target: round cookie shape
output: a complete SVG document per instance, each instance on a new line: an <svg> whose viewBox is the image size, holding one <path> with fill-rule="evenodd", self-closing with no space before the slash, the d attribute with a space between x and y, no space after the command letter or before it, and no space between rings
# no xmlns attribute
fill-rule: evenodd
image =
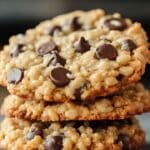
<svg viewBox="0 0 150 150"><path fill-rule="evenodd" d="M0 55L0 84L6 86L11 94L37 100L60 102L76 100L77 96L82 101L91 101L100 96L106 96L118 91L134 82L139 80L144 72L146 64L148 63L150 54L148 47L147 36L140 23L132 23L124 18L124 20L128 26L123 30L109 30L104 27L104 21L110 18L120 18L113 15L108 16L108 15L95 18L96 23L94 28L92 28L85 30L85 24L81 22L81 16L91 13L93 14L101 11L88 12L81 15L74 16L70 15L68 23L71 23L70 19L78 16L78 23L82 24L82 28L76 31L68 32L68 34L61 36L54 36L43 34L39 31L40 25L34 29L29 30L23 35L14 36L10 40L9 45L6 45ZM18 82L14 83L8 81L9 72L14 68L18 68L22 70L23 74L22 78ZM25 45L21 51L14 58L9 55L13 48L20 44ZM62 31L63 33L62 24L61 26Z"/></svg>
<svg viewBox="0 0 150 150"><path fill-rule="evenodd" d="M73 121L69 122L65 122L57 123L59 122L49 123L40 123L26 121L20 120L13 118L6 118L2 123L0 129L0 148L8 150L12 148L12 145L16 150L25 149L42 149L49 150L47 149L56 150L67 149L67 148L75 150L76 149L83 149L88 150L99 149L103 148L104 149L112 150L112 148L115 150L122 150L126 148L138 150L142 147L145 142L145 134L143 130L139 126L137 120L133 118L125 120L107 121L94 121L90 122L86 121L75 122ZM42 130L43 135L36 134L32 139L26 139L26 137L39 123L44 126L39 130Z"/></svg>

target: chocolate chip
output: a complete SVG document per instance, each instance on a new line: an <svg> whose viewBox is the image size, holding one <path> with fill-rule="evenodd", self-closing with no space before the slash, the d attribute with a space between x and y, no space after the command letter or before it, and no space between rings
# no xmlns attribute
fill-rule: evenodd
<svg viewBox="0 0 150 150"><path fill-rule="evenodd" d="M122 149L125 150L131 150L130 141L130 139L128 135L124 134L122 134L122 133L118 135L118 141L117 142L122 144Z"/></svg>
<svg viewBox="0 0 150 150"><path fill-rule="evenodd" d="M84 37L82 37L74 44L74 48L75 47L77 52L82 53L83 53L89 50L90 48L90 46L87 40L86 41Z"/></svg>
<svg viewBox="0 0 150 150"><path fill-rule="evenodd" d="M74 31L81 29L82 25L78 22L78 17L74 17L71 22L71 29Z"/></svg>
<svg viewBox="0 0 150 150"><path fill-rule="evenodd" d="M37 52L39 56L42 56L52 52L53 51L58 51L58 48L56 44L52 41L45 43L38 48Z"/></svg>
<svg viewBox="0 0 150 150"><path fill-rule="evenodd" d="M59 67L55 68L51 71L50 78L55 85L59 87L62 87L67 85L68 83L69 85L70 80L67 76L67 74L71 74L69 73L71 72L66 69L62 67Z"/></svg>
<svg viewBox="0 0 150 150"><path fill-rule="evenodd" d="M127 25L124 19L120 18L108 18L110 19L106 19L104 23L104 25L110 29L111 30L120 30L121 31L127 28Z"/></svg>
<svg viewBox="0 0 150 150"><path fill-rule="evenodd" d="M18 44L13 48L11 49L10 54L11 57L16 57L20 54L19 53L23 52L23 47L26 45L22 44Z"/></svg>
<svg viewBox="0 0 150 150"><path fill-rule="evenodd" d="M49 64L54 66L58 63L62 65L63 67L66 63L66 60L56 52L53 52L52 54L52 58L50 60Z"/></svg>
<svg viewBox="0 0 150 150"><path fill-rule="evenodd" d="M27 140L31 140L36 136L38 135L39 136L43 137L43 126L41 124L37 124L32 127L30 129L26 137Z"/></svg>
<svg viewBox="0 0 150 150"><path fill-rule="evenodd" d="M23 71L21 69L17 68L14 68L10 70L7 75L7 79L8 83L17 84L21 81L24 75Z"/></svg>
<svg viewBox="0 0 150 150"><path fill-rule="evenodd" d="M48 30L48 34L52 36L56 33L63 31L62 30L61 26L56 25L56 26L53 27Z"/></svg>
<svg viewBox="0 0 150 150"><path fill-rule="evenodd" d="M110 44L104 44L100 46L96 49L96 58L99 59L108 58L110 60L115 60L118 54L117 55L117 51L115 47Z"/></svg>
<svg viewBox="0 0 150 150"><path fill-rule="evenodd" d="M76 89L74 94L75 98L77 101L81 101L81 92L82 88L77 88L79 89Z"/></svg>
<svg viewBox="0 0 150 150"><path fill-rule="evenodd" d="M45 150L62 150L63 146L63 140L62 136L49 136L44 144L44 146Z"/></svg>
<svg viewBox="0 0 150 150"><path fill-rule="evenodd" d="M123 40L121 43L121 48L122 50L126 50L131 52L138 47L137 46L135 43L136 42L134 42L130 39L125 39L127 40Z"/></svg>

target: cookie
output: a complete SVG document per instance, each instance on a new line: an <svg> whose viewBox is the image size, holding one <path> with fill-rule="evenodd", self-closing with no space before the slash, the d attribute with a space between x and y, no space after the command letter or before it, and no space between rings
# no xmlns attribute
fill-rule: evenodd
<svg viewBox="0 0 150 150"><path fill-rule="evenodd" d="M108 95L119 90L124 87L140 79L141 76L144 72L146 63L148 62L149 56L147 37L140 23L134 23L128 26L123 31L118 29L108 29L108 25L104 25L105 20L110 19L110 16L104 16L99 22L99 28L89 30L72 32L66 36L53 36L42 34L38 34L36 29L28 32L24 35L13 36L10 40L9 45L5 46L3 51L0 54L0 85L6 85L10 93L18 96L27 97L30 99L59 102L69 101L79 99L86 101L95 99L95 97Z"/></svg>
<svg viewBox="0 0 150 150"><path fill-rule="evenodd" d="M100 150L98 149L107 150L122 150L126 149L129 150L133 149L137 150L141 148L145 141L145 134L141 128L139 127L138 123L135 119L131 119L119 121L101 121L85 122L81 121L77 122L47 123L36 122L32 123L27 121L20 120L12 118L7 118L1 123L0 136L0 146L6 150L12 150L10 149L21 150L19 149L28 150L50 150L48 149L55 150L71 150L69 149L77 150L75 149L82 150Z"/></svg>
<svg viewBox="0 0 150 150"><path fill-rule="evenodd" d="M1 113L4 115L11 117L15 117L23 119L33 120L48 121L55 121L76 120L100 120L107 119L111 120L118 119L124 119L130 116L131 116L145 112L150 111L150 95L149 91L145 90L142 84L135 84L120 92L114 95L104 98L99 98L93 102L86 102L81 101L58 103L39 101L33 100L33 101L23 98L12 95L8 96L5 100L1 109Z"/></svg>

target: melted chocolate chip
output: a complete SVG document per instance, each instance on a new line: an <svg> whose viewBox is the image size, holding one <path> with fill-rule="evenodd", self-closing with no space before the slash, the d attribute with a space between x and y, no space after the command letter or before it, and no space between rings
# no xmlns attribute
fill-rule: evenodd
<svg viewBox="0 0 150 150"><path fill-rule="evenodd" d="M90 49L90 45L87 40L84 39L86 38L82 37L74 44L74 48L75 47L77 52L82 53L83 53L89 50Z"/></svg>
<svg viewBox="0 0 150 150"><path fill-rule="evenodd" d="M110 60L115 60L118 54L117 55L117 51L115 47L110 44L104 44L100 46L96 49L96 58L99 59L108 58Z"/></svg>
<svg viewBox="0 0 150 150"><path fill-rule="evenodd" d="M125 39L127 40L123 40L121 43L121 48L122 50L126 50L131 52L138 47L137 46L135 43L136 42L134 42L130 39Z"/></svg>
<svg viewBox="0 0 150 150"><path fill-rule="evenodd" d="M78 17L74 17L71 22L71 29L74 31L81 29L82 25L78 22Z"/></svg>
<svg viewBox="0 0 150 150"><path fill-rule="evenodd" d="M49 64L54 66L58 63L62 65L63 67L66 63L66 60L56 52L53 52L52 54L52 58L50 60Z"/></svg>
<svg viewBox="0 0 150 150"><path fill-rule="evenodd" d="M24 75L23 71L21 69L17 68L14 68L10 70L7 75L7 79L8 83L17 84L21 81Z"/></svg>
<svg viewBox="0 0 150 150"><path fill-rule="evenodd" d="M32 140L35 136L39 135L39 136L43 137L43 128L42 124L36 124L35 126L31 127L26 137L27 140Z"/></svg>
<svg viewBox="0 0 150 150"><path fill-rule="evenodd" d="M47 54L52 52L53 51L58 51L57 45L52 41L45 43L38 48L37 52L39 56L43 56Z"/></svg>
<svg viewBox="0 0 150 150"><path fill-rule="evenodd" d="M48 34L52 36L56 33L63 31L62 30L61 26L60 26L57 25L49 29Z"/></svg>
<svg viewBox="0 0 150 150"><path fill-rule="evenodd" d="M22 51L23 53L23 47L26 45L22 44L20 44L16 45L12 50L11 48L10 55L12 57L17 57Z"/></svg>
<svg viewBox="0 0 150 150"><path fill-rule="evenodd" d="M46 150L62 150L63 146L63 140L62 136L49 136L46 141L44 145L45 149Z"/></svg>
<svg viewBox="0 0 150 150"><path fill-rule="evenodd" d="M108 18L110 19L106 19L104 23L104 25L110 29L111 30L120 30L121 31L127 28L127 25L124 19L120 18Z"/></svg>
<svg viewBox="0 0 150 150"><path fill-rule="evenodd" d="M71 74L69 73L71 72L66 69L62 67L59 67L55 68L51 71L50 78L54 84L58 87L62 87L67 85L68 83L69 85L70 80L67 75L67 74Z"/></svg>
<svg viewBox="0 0 150 150"><path fill-rule="evenodd" d="M124 134L119 134L118 137L118 141L117 142L122 144L122 149L125 150L131 150L130 141L130 139L128 135Z"/></svg>

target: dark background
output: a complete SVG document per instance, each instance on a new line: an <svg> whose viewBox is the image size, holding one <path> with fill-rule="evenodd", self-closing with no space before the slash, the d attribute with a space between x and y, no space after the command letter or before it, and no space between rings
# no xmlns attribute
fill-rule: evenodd
<svg viewBox="0 0 150 150"><path fill-rule="evenodd" d="M70 11L76 10L78 9L87 10L92 9L101 8L105 9L107 13L115 12L119 12L123 14L123 16L131 18L136 21L142 22L143 26L149 35L150 35L150 0L0 0L0 45L2 45L8 42L9 35L10 36L14 34L20 33L24 33L27 28L31 28L33 27L41 21L47 19L49 19L54 16L60 14ZM149 142L150 140L150 127L149 129L150 121L149 114L140 117L142 125L145 129L147 133L147 138ZM147 66L145 75L143 76L142 81L144 83L146 87L150 88L150 66ZM147 144L147 149L150 149L150 148Z"/></svg>

